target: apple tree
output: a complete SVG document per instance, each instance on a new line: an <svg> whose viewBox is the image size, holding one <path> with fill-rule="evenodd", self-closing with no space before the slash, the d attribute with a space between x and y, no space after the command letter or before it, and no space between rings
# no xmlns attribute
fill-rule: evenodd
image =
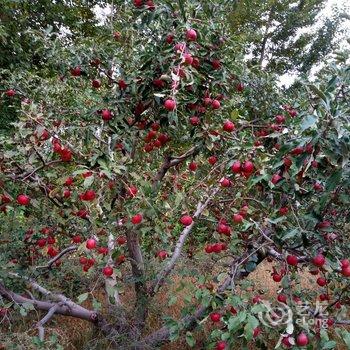
<svg viewBox="0 0 350 350"><path fill-rule="evenodd" d="M248 348L251 343L264 350L273 342L276 348L307 348L333 349L343 341L349 346L348 318L350 262L349 257L349 71L345 57L326 67L315 83L303 82L295 90L283 91L276 86L274 76L246 66L240 53L240 42L227 35L229 25L224 19L228 4L219 2L151 1L115 1L110 18L98 36L66 40L52 32L34 34L42 43L47 71L12 69L0 102L15 107L20 116L9 133L1 136L0 214L1 232L0 304L4 314L11 312L25 314L40 310L43 316L36 324L39 346L45 343L45 325L57 314L88 320L117 349L155 349L168 342L184 337L190 347L214 349ZM162 328L148 330L147 320L160 291L174 284L174 274L183 277L181 285L187 292L181 318L173 319L164 314ZM279 291L277 300L267 300L253 288L247 277L266 259L274 265L271 277ZM319 286L317 290L303 291L299 279L303 271L310 271ZM211 329L207 339L197 340L192 332L203 327ZM106 299L103 305L96 295L96 290L104 289ZM132 289L134 298L124 298L124 292ZM172 294L168 303L177 303L177 294ZM306 313L300 323L300 307ZM83 306L86 300L91 301L91 307Z"/></svg>

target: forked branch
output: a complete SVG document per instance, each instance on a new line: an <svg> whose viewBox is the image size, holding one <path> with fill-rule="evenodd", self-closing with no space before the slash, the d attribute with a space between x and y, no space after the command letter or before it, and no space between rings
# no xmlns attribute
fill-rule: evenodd
<svg viewBox="0 0 350 350"><path fill-rule="evenodd" d="M180 235L176 244L175 249L172 256L170 260L163 270L159 273L155 281L152 286L151 291L151 295L154 295L158 290L164 283L166 278L171 272L174 268L182 252L182 250L186 240L194 225L193 221L192 224L184 228ZM206 208L210 202L216 194L220 188L215 188L209 196L205 202L199 202L196 210L193 216L192 215L193 219L197 219Z"/></svg>

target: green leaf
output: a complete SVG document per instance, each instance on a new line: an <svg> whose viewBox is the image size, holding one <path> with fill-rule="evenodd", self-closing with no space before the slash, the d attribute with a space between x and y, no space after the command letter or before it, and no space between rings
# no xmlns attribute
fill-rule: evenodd
<svg viewBox="0 0 350 350"><path fill-rule="evenodd" d="M194 347L196 343L196 341L193 336L191 332L187 332L186 335L186 340L187 344L191 347Z"/></svg>
<svg viewBox="0 0 350 350"><path fill-rule="evenodd" d="M234 120L238 119L239 117L239 111L236 109L232 111L230 115L231 119Z"/></svg>
<svg viewBox="0 0 350 350"><path fill-rule="evenodd" d="M233 332L237 331L242 325L242 324L246 319L247 315L246 312L240 311L235 317L231 317L228 322L228 329Z"/></svg>
<svg viewBox="0 0 350 350"><path fill-rule="evenodd" d="M25 317L26 315L27 317L27 311L24 307L20 307L20 312L21 316Z"/></svg>
<svg viewBox="0 0 350 350"><path fill-rule="evenodd" d="M269 222L273 224L276 224L280 222L285 221L285 217L284 216L280 216L282 217L279 217L275 219L268 219Z"/></svg>
<svg viewBox="0 0 350 350"><path fill-rule="evenodd" d="M245 267L246 271L251 272L252 272L256 269L256 265L257 266L255 262L251 261L249 262L245 265Z"/></svg>
<svg viewBox="0 0 350 350"><path fill-rule="evenodd" d="M323 344L322 349L323 350L330 349L334 349L337 345L338 344L334 341L327 341L327 342Z"/></svg>
<svg viewBox="0 0 350 350"><path fill-rule="evenodd" d="M342 178L342 173L343 173L342 169L339 169L330 176L326 182L325 187L326 191L333 191L337 186L340 182Z"/></svg>
<svg viewBox="0 0 350 350"><path fill-rule="evenodd" d="M174 305L177 301L177 297L178 296L174 295L170 297L168 304L168 306L170 306Z"/></svg>
<svg viewBox="0 0 350 350"><path fill-rule="evenodd" d="M78 303L80 304L84 302L86 299L87 301L87 299L89 295L89 293L84 293L78 296Z"/></svg>
<svg viewBox="0 0 350 350"><path fill-rule="evenodd" d="M301 131L304 131L315 126L317 126L316 125L318 121L318 117L315 115L308 115L304 117L302 122L301 125Z"/></svg>
<svg viewBox="0 0 350 350"><path fill-rule="evenodd" d="M350 334L347 330L339 328L336 328L336 331L337 333L342 339L348 348L350 349Z"/></svg>
<svg viewBox="0 0 350 350"><path fill-rule="evenodd" d="M325 94L316 87L315 85L309 84L308 86L312 92L322 99L326 104L328 104L328 100Z"/></svg>
<svg viewBox="0 0 350 350"><path fill-rule="evenodd" d="M287 233L283 235L282 240L284 241L288 239L293 238L297 236L299 236L299 229L295 228L296 229L293 229L287 232Z"/></svg>
<svg viewBox="0 0 350 350"><path fill-rule="evenodd" d="M102 304L96 299L94 297L92 303L94 310L98 311L101 310L102 306Z"/></svg>
<svg viewBox="0 0 350 350"><path fill-rule="evenodd" d="M26 302L22 304L22 308L23 307L27 310L35 310L34 305L33 307L33 303L29 302Z"/></svg>
<svg viewBox="0 0 350 350"><path fill-rule="evenodd" d="M248 315L247 322L244 328L244 333L245 337L248 341L252 339L254 330L259 324L259 322L257 318L252 315Z"/></svg>
<svg viewBox="0 0 350 350"><path fill-rule="evenodd" d="M186 15L184 7L184 0L178 0L181 13L184 20L186 23Z"/></svg>
<svg viewBox="0 0 350 350"><path fill-rule="evenodd" d="M86 178L85 179L83 185L85 188L89 188L92 184L94 181L94 176L90 176Z"/></svg>

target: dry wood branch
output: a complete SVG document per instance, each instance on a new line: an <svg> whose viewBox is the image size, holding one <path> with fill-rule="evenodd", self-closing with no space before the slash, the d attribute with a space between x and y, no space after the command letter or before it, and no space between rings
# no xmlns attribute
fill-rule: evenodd
<svg viewBox="0 0 350 350"><path fill-rule="evenodd" d="M44 301L36 299L35 297L29 298L25 297L14 292L5 287L5 285L0 282L0 296L1 296L10 301L20 305L31 303L36 310L46 311L51 312L49 316L50 316L54 308L56 314L74 317L92 322L104 333L109 337L118 337L122 333L128 332L130 328L125 318L121 317L118 318L118 323L113 325L109 324L105 318L97 312L93 310L89 310L75 303L63 295L57 293L53 293L40 285L33 280L27 277L19 275L15 273L11 273L12 276L24 279L32 289L37 291L48 299ZM115 342L112 338L113 343Z"/></svg>
<svg viewBox="0 0 350 350"><path fill-rule="evenodd" d="M75 317L93 322L95 322L98 316L96 312L88 310L84 308L73 303L69 305L66 304L60 305L56 302L46 301L42 301L35 299L30 299L22 296L9 290L0 282L0 295L8 300L16 303L17 304L32 304L35 309L39 310L48 311L55 307L55 313L63 315Z"/></svg>
<svg viewBox="0 0 350 350"><path fill-rule="evenodd" d="M59 307L59 304L56 304L51 308L45 316L45 317L40 320L37 324L37 326L39 334L39 339L42 341L44 341L44 337L45 331L43 326L46 323L51 319L56 312Z"/></svg>

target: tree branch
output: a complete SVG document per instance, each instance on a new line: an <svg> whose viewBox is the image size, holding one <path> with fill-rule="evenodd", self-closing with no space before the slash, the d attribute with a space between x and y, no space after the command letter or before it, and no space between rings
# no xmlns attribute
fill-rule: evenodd
<svg viewBox="0 0 350 350"><path fill-rule="evenodd" d="M112 275L114 276L107 277L105 280L105 286L107 294L109 297L108 288L112 288L113 290L113 298L114 300L116 305L121 306L121 302L119 294L117 289L116 286L117 283L115 274ZM108 263L109 265L113 265L112 253L113 253L115 246L115 241L114 237L112 233L110 233L108 239L108 249L109 253L108 258Z"/></svg>
<svg viewBox="0 0 350 350"><path fill-rule="evenodd" d="M47 265L41 266L37 266L36 269L51 269L53 264L63 256L65 256L64 255L77 250L79 248L76 246L69 246L63 250L57 255L48 262Z"/></svg>
<svg viewBox="0 0 350 350"><path fill-rule="evenodd" d="M50 166L54 164L60 163L63 161L59 160L53 160L40 166L36 168L32 171L25 174L22 174L17 177L20 178L18 179L25 180L33 175L37 172L46 167Z"/></svg>
<svg viewBox="0 0 350 350"><path fill-rule="evenodd" d="M49 321L53 316L56 312L59 306L59 304L56 304L50 309L43 319L38 322L37 325L38 330L39 334L39 339L42 341L44 341L44 337L45 331L43 325Z"/></svg>
<svg viewBox="0 0 350 350"><path fill-rule="evenodd" d="M48 311L53 308L55 308L55 313L63 315L75 317L93 322L97 322L98 314L94 311L88 310L72 302L72 303L60 305L57 303L49 301L42 301L35 299L30 299L22 296L9 290L0 282L0 295L8 300L20 305L26 303L32 304L35 309L39 310Z"/></svg>
<svg viewBox="0 0 350 350"><path fill-rule="evenodd" d="M235 259L232 263L230 269L231 272L225 280L218 286L216 294L218 297L223 296L233 279L236 281L247 277L251 272L247 271L243 269L237 273L232 274L232 271L237 271L239 266L241 266L249 257L255 253L260 253L258 258L257 265L261 263L268 256L264 248L268 243L263 243L263 239L260 238L255 246L248 250L241 259ZM164 343L168 342L171 334L170 330L166 325L158 330L147 336L143 340L143 344L137 349L152 349ZM211 304L207 307L200 305L193 314L185 316L178 322L182 324L182 332L193 330L198 325L198 321L203 320L211 309ZM258 247L256 245L259 244Z"/></svg>
<svg viewBox="0 0 350 350"><path fill-rule="evenodd" d="M51 300L49 301L36 300L36 298L30 299L13 292L4 286L4 284L0 282L0 295L6 299L17 304L31 303L36 310L49 311L53 308L55 309L55 313L61 315L74 317L92 322L107 336L112 338L119 336L119 333L125 333L129 331L129 326L124 318L118 318L118 324L110 325L103 316L94 310L89 310L73 302L73 301L61 294L53 293L40 285L33 280L27 277L19 275L15 273L11 273L10 275L15 277L24 279L28 283L30 287ZM112 343L116 341L112 339Z"/></svg>
<svg viewBox="0 0 350 350"><path fill-rule="evenodd" d="M143 258L138 236L138 232L131 230L126 233L127 239L127 244L129 255L131 259L132 273L135 280L136 303L135 320L135 324L138 329L141 330L143 329L148 312L148 293L144 273L145 271Z"/></svg>
<svg viewBox="0 0 350 350"><path fill-rule="evenodd" d="M177 157L167 156L165 158L163 163L161 167L154 178L152 187L154 191L155 190L170 168L175 166L181 163L191 156L193 156L199 152L199 148L196 146L194 146L182 155Z"/></svg>
<svg viewBox="0 0 350 350"><path fill-rule="evenodd" d="M166 278L171 272L175 266L177 261L180 256L185 242L194 225L193 221L192 224L184 228L180 235L178 240L173 254L169 262L165 267L158 275L151 288L150 294L153 296L164 283ZM208 205L209 203L219 190L219 188L215 188L204 203L200 202L198 203L196 211L193 216L193 220L194 219L198 218Z"/></svg>

